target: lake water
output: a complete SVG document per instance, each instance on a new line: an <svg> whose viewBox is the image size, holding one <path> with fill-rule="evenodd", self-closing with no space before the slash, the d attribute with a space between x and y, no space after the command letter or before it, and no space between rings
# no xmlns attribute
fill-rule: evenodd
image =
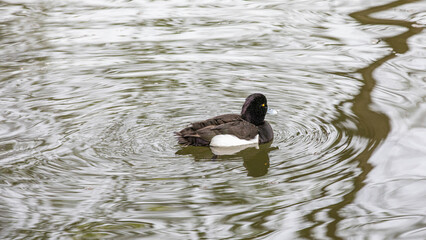
<svg viewBox="0 0 426 240"><path fill-rule="evenodd" d="M426 65L426 5L424 1L344 1L340 0L240 1L182 0L160 1L94 0L88 1L6 0L0 2L0 201L0 239L377 239L426 239ZM221 155L208 147L179 147L173 133L193 122L226 113L239 113L246 96L259 91L267 96L268 104L280 113L266 117L276 133L273 143Z"/></svg>

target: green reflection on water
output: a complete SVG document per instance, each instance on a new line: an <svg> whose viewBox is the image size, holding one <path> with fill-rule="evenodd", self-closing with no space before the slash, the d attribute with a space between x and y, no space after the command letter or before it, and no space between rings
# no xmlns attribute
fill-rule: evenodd
<svg viewBox="0 0 426 240"><path fill-rule="evenodd" d="M375 61L368 66L355 71L361 74L364 84L361 88L359 93L352 101L352 111L358 117L357 127L352 134L370 139L369 144L361 154L356 159L358 166L363 172L353 179L354 183L353 189L348 193L343 196L343 200L336 204L330 206L329 216L334 220L327 225L327 235L333 239L342 239L337 231L337 226L344 217L340 215L339 211L349 204L353 202L357 193L365 185L364 180L373 167L368 161L373 153L383 140L385 140L391 129L389 117L382 113L371 110L372 98L371 94L376 85L376 80L373 76L373 72L383 64L391 59L395 58L397 53L401 54L406 52L410 49L407 44L407 39L421 32L422 28L413 26L413 22L398 20L373 18L369 15L400 6L409 3L418 1L419 0L404 1L396 1L386 4L351 13L350 16L357 20L362 24L391 25L401 26L407 28L407 31L392 37L383 38L384 41L394 50L389 54ZM342 111L341 116L333 123L338 126L347 119ZM310 236L312 230L315 226L300 232L305 237ZM317 210L308 215L309 220L313 220ZM346 75L344 72L340 74Z"/></svg>

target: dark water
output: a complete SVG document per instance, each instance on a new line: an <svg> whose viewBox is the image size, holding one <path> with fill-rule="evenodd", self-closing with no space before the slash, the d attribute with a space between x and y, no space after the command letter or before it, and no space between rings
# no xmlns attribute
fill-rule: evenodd
<svg viewBox="0 0 426 240"><path fill-rule="evenodd" d="M426 239L426 36L422 31L426 23L426 5L423 1L209 1L43 1L0 1L0 186L0 239L350 239ZM179 147L173 134L190 122L225 113L238 113L246 96L260 91L268 97L268 103L280 114L267 117L275 132L274 143L215 157L209 148Z"/></svg>

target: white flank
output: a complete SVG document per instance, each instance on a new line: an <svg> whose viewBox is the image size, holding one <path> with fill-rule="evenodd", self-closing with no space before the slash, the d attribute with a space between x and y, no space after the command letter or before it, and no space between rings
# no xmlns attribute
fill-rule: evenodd
<svg viewBox="0 0 426 240"><path fill-rule="evenodd" d="M248 140L240 139L237 137L232 135L226 134L224 135L218 135L212 138L211 143L210 141L210 146L217 147L225 147L238 146L252 144L257 144L258 142L259 135L256 135L254 139Z"/></svg>

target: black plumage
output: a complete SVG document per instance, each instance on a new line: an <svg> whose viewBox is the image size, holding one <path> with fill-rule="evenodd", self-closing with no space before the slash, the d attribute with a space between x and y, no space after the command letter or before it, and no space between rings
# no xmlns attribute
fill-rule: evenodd
<svg viewBox="0 0 426 240"><path fill-rule="evenodd" d="M183 145L202 146L209 146L214 136L227 134L236 136L240 139L249 140L253 139L259 134L259 144L273 141L273 132L270 124L266 121L264 119L268 109L266 97L262 94L256 93L247 97L241 111L241 115L235 114L227 114L218 116L202 121L193 123L188 127L176 133L178 137L178 143Z"/></svg>

